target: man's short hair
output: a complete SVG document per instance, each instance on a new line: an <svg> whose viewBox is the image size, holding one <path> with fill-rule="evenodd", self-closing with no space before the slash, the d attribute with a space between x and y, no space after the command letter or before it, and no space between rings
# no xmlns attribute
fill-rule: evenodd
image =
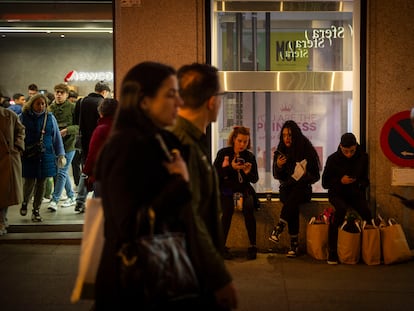
<svg viewBox="0 0 414 311"><path fill-rule="evenodd" d="M64 83L60 83L60 84L55 85L54 89L55 93L57 91L63 91L67 93L69 93L69 87L65 84Z"/></svg>
<svg viewBox="0 0 414 311"><path fill-rule="evenodd" d="M201 107L205 101L216 94L220 89L220 85L218 73L218 69L216 67L206 64L195 63L183 66L178 70L177 75L179 82L179 92L184 102L184 107L195 109Z"/></svg>
<svg viewBox="0 0 414 311"><path fill-rule="evenodd" d="M12 100L19 100L20 98L26 96L24 94L20 93L15 93L12 98L14 99Z"/></svg>
<svg viewBox="0 0 414 311"><path fill-rule="evenodd" d="M38 86L35 84L33 83L28 85L28 90L37 91L38 91Z"/></svg>
<svg viewBox="0 0 414 311"><path fill-rule="evenodd" d="M111 90L108 84L109 83L107 83L103 81L98 81L100 82L96 83L95 88L95 92L101 93L102 91L106 91L111 92Z"/></svg>
<svg viewBox="0 0 414 311"><path fill-rule="evenodd" d="M78 93L72 90L70 90L68 94L68 98L73 98L77 99L78 97Z"/></svg>
<svg viewBox="0 0 414 311"><path fill-rule="evenodd" d="M342 135L340 144L342 145L340 146L347 148L357 145L357 141L355 135L352 133L346 133Z"/></svg>

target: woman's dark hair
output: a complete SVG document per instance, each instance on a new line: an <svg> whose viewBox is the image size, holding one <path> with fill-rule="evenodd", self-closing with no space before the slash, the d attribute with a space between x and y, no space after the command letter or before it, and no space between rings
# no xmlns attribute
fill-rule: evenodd
<svg viewBox="0 0 414 311"><path fill-rule="evenodd" d="M171 66L156 62L147 61L138 64L131 68L125 76L121 86L119 106L114 122L114 129L128 128L135 127L154 128L154 126L142 110L140 104L144 97L155 97L163 82L169 77L176 74L176 70Z"/></svg>
<svg viewBox="0 0 414 311"><path fill-rule="evenodd" d="M277 149L288 156L288 158L292 159L295 161L299 161L303 160L303 155L310 152L314 154L312 154L318 161L318 165L320 169L321 167L320 159L318 155L310 140L304 135L296 122L292 120L289 120L284 123L280 132L279 143ZM292 143L290 148L287 148L283 141L283 130L286 128L290 130L292 137Z"/></svg>
<svg viewBox="0 0 414 311"><path fill-rule="evenodd" d="M105 98L98 106L98 112L102 114L102 116L113 116L115 115L118 104L118 102L116 99L110 98Z"/></svg>

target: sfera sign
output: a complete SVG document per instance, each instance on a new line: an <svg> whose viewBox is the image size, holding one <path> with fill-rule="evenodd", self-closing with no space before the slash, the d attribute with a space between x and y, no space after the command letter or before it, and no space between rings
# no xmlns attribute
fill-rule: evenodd
<svg viewBox="0 0 414 311"><path fill-rule="evenodd" d="M64 82L76 82L89 81L87 82L94 81L106 81L108 82L113 81L114 76L112 72L108 71L92 72L84 72L80 71L72 70L66 76L65 75Z"/></svg>

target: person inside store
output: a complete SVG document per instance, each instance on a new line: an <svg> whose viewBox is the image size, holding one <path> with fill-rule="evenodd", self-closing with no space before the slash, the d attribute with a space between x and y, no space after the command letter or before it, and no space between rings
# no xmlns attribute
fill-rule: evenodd
<svg viewBox="0 0 414 311"><path fill-rule="evenodd" d="M93 132L90 140L88 153L83 169L82 173L87 177L85 182L88 189L88 191L93 191L95 197L100 197L99 184L95 184L94 170L97 157L103 145L106 141L112 127L113 121L118 105L118 100L110 98L105 98L99 105L97 109L100 117L97 126Z"/></svg>
<svg viewBox="0 0 414 311"><path fill-rule="evenodd" d="M10 101L11 100L10 97L3 95L0 91L0 107L7 108L9 108L11 106Z"/></svg>
<svg viewBox="0 0 414 311"><path fill-rule="evenodd" d="M235 210L242 211L244 217L246 230L247 230L250 246L247 251L247 259L256 259L257 250L256 243L256 231L255 206L256 194L252 184L256 183L259 179L256 158L254 154L249 150L251 148L250 133L250 129L243 126L235 126L228 137L227 146L218 151L214 164L219 177L220 185L222 209L223 209L222 221L224 233L224 239L226 242L230 228L233 214ZM231 259L232 255L227 247L225 249L225 259Z"/></svg>
<svg viewBox="0 0 414 311"><path fill-rule="evenodd" d="M369 185L369 161L368 154L362 149L353 133L346 133L341 136L340 143L336 151L328 157L322 174L322 184L323 188L328 189L328 194L329 202L334 206L333 224L329 226L328 233L328 264L338 264L337 246L338 234L338 228L343 224L347 211L352 209L358 213L363 219L370 223L372 218L371 212L368 205L367 194L367 189Z"/></svg>
<svg viewBox="0 0 414 311"><path fill-rule="evenodd" d="M32 84L29 84L27 88L28 92L28 96L27 96L26 100L27 102L30 98L31 97L39 93L39 89L37 85L34 83L30 83Z"/></svg>
<svg viewBox="0 0 414 311"><path fill-rule="evenodd" d="M13 100L14 104L9 106L8 108L13 111L18 115L22 112L23 105L25 104L26 100L24 94L20 93L14 93L12 99L13 97Z"/></svg>
<svg viewBox="0 0 414 311"><path fill-rule="evenodd" d="M287 253L287 257L292 258L297 257L299 250L299 245L298 241L299 231L299 211L300 205L310 201L312 196L312 184L316 183L320 178L320 174L321 166L319 157L316 150L309 139L304 135L296 122L292 120L289 120L284 123L280 132L279 142L273 157L273 177L280 182L279 190L282 207L278 223L274 228L270 235L269 240L277 244L280 240L280 236L287 225L290 238L290 248Z"/></svg>
<svg viewBox="0 0 414 311"><path fill-rule="evenodd" d="M144 299L144 293L121 284L118 252L122 244L134 238L136 234L134 229L138 210L145 210L149 205L153 208L156 216L154 233L160 232L164 223L180 232L186 232L182 210L189 207L191 196L189 184L189 176L186 163L182 156L183 147L176 137L164 127L173 125L176 120L178 108L183 105L179 95L176 71L173 67L160 63L147 61L133 66L124 77L120 89L120 97L118 109L114 119L110 135L99 153L95 168L95 182L100 186L104 218L104 235L105 239L95 284L95 310L150 310ZM164 305L165 301L160 298L159 303Z"/></svg>
<svg viewBox="0 0 414 311"><path fill-rule="evenodd" d="M69 172L73 158L75 154L75 136L78 132L79 126L74 123L74 114L75 106L67 98L69 93L69 89L67 85L63 83L61 83L54 86L55 98L53 101L48 107L49 111L53 113L58 123L64 146L66 161L66 165L58 170L51 199L48 205L48 210L52 212L56 212L64 188L68 198L61 205L63 208L75 205L75 194L73 190L72 181Z"/></svg>
<svg viewBox="0 0 414 311"><path fill-rule="evenodd" d="M79 183L79 181L82 169L81 168L81 156L80 151L79 149L75 149L75 154L72 160L72 165L71 163L73 180L75 187L78 187ZM69 90L68 99L68 100L74 104L75 104L78 99L78 94L77 92L73 90Z"/></svg>
<svg viewBox="0 0 414 311"><path fill-rule="evenodd" d="M221 207L218 177L215 168L212 164L207 137L207 128L211 123L216 121L224 93L221 89L217 68L208 64L194 63L180 67L178 71L178 75L180 95L184 102L183 106L179 109L177 121L172 130L188 150L188 168L190 176L192 197L190 213L186 217L191 230L189 245L190 251L203 294L203 304L206 310L225 310L236 309L238 304L237 292L231 275L224 261L224 239L221 218Z"/></svg>
<svg viewBox="0 0 414 311"><path fill-rule="evenodd" d="M97 125L99 119L98 106L111 92L108 82L100 81L95 84L94 91L90 93L85 97L78 100L75 107L75 121L79 126L79 131L81 135L81 148L80 152L81 158L81 166L83 166L88 155L89 149L89 145L92 134ZM87 175L81 173L78 186L78 193L76 197L76 201L75 212L83 212L85 208L85 204L88 193L88 191L86 183Z"/></svg>
<svg viewBox="0 0 414 311"><path fill-rule="evenodd" d="M57 173L58 167L62 167L66 164L65 153L63 142L55 116L50 112L47 111L47 106L48 100L46 96L40 93L31 97L28 102L24 105L23 110L19 117L22 123L25 127L25 151L22 157L22 166L23 168L22 175L24 179L23 190L23 202L19 213L23 216L27 216L28 205L33 195L33 206L31 220L34 222L41 222L40 208L44 196L47 178L54 177ZM30 153L30 146L35 146L39 144L41 149Z"/></svg>
<svg viewBox="0 0 414 311"><path fill-rule="evenodd" d="M9 225L7 215L9 207L21 203L23 199L22 167L21 160L21 156L25 146L24 142L25 136L25 130L24 126L20 121L18 117L15 113L4 107L0 106L0 185L0 236L7 234L7 229Z"/></svg>

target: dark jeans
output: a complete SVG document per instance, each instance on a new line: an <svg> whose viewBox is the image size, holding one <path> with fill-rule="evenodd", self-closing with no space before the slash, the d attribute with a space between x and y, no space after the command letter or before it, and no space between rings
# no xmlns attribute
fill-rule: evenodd
<svg viewBox="0 0 414 311"><path fill-rule="evenodd" d="M299 235L299 208L301 204L308 202L311 200L312 191L311 186L305 187L297 187L293 186L291 187L280 187L280 199L283 204L280 216L280 219L282 219L288 223L288 231L291 236Z"/></svg>
<svg viewBox="0 0 414 311"><path fill-rule="evenodd" d="M248 195L243 198L243 210L242 212L244 217L245 225L248 235L249 241L251 245L256 245L256 221L254 213L255 207L254 209L253 195ZM234 203L233 196L228 196L222 195L221 198L223 213L222 218L222 222L224 233L224 238L226 242L230 228L232 219L234 211Z"/></svg>
<svg viewBox="0 0 414 311"><path fill-rule="evenodd" d="M333 223L329 226L328 233L328 238L329 250L333 252L337 250L338 231L339 227L343 224L348 209L354 209L361 216L363 220L370 222L372 218L370 209L369 209L367 200L362 197L352 200L348 200L348 202L344 199L340 197L330 197L329 201L333 206L335 210L333 217Z"/></svg>
<svg viewBox="0 0 414 311"><path fill-rule="evenodd" d="M81 154L79 150L76 150L75 153L74 157L72 160L72 172L75 185L77 186L79 185L79 181L81 174L81 163L82 165L81 158Z"/></svg>

